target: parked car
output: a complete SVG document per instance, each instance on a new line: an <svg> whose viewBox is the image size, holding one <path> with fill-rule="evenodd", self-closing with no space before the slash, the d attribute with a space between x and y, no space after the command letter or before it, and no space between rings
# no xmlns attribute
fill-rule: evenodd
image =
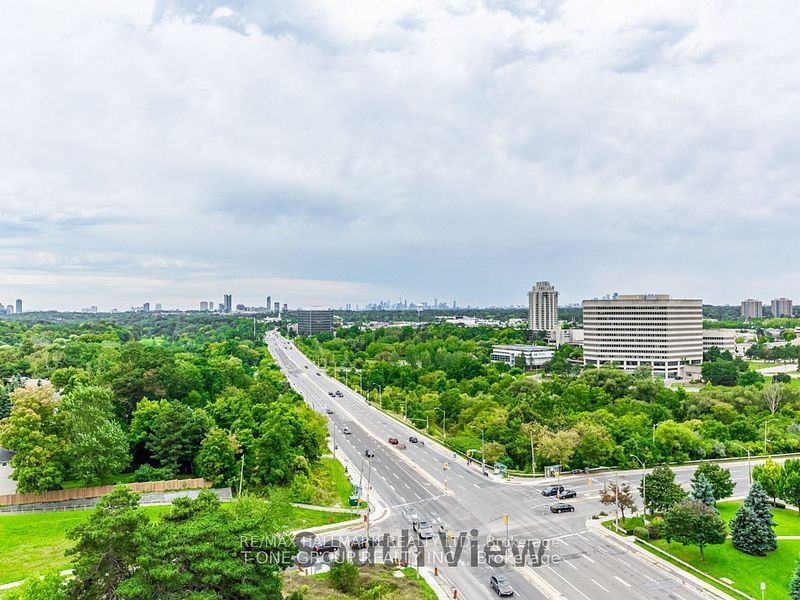
<svg viewBox="0 0 800 600"><path fill-rule="evenodd" d="M370 449L366 449L365 451L365 455L367 458L371 458L375 456L375 455L374 451Z"/></svg>
<svg viewBox="0 0 800 600"><path fill-rule="evenodd" d="M344 435L350 435L351 433L351 432L347 426L344 426L342 430Z"/></svg>
<svg viewBox="0 0 800 600"><path fill-rule="evenodd" d="M578 497L576 491L572 490L566 489L557 496L562 499L574 498Z"/></svg>
<svg viewBox="0 0 800 600"><path fill-rule="evenodd" d="M418 443L419 439L415 436L410 436L409 438L409 442L414 444Z"/></svg>
<svg viewBox="0 0 800 600"><path fill-rule="evenodd" d="M392 445L397 445L399 444L399 440L397 438L391 437L389 438L388 439L388 443Z"/></svg>
<svg viewBox="0 0 800 600"><path fill-rule="evenodd" d="M492 575L490 578L490 588L499 596L514 596L514 591L506 577L502 575Z"/></svg>
<svg viewBox="0 0 800 600"><path fill-rule="evenodd" d="M549 508L550 512L555 513L570 512L574 512L575 508L574 506L563 502L557 502L559 503L551 504Z"/></svg>
<svg viewBox="0 0 800 600"><path fill-rule="evenodd" d="M357 536L350 542L350 547L355 550L361 549L369 547L373 547L377 546L379 542L378 538L372 537L361 536Z"/></svg>
<svg viewBox="0 0 800 600"><path fill-rule="evenodd" d="M585 472L585 470L581 469L573 469L571 472L571 474L584 474Z"/></svg>
<svg viewBox="0 0 800 600"><path fill-rule="evenodd" d="M563 492L565 488L560 485L554 485L544 488L541 492L541 494L546 497L555 496Z"/></svg>

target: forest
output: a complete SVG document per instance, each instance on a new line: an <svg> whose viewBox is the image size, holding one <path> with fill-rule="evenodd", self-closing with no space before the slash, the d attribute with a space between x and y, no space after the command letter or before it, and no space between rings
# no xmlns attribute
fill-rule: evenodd
<svg viewBox="0 0 800 600"><path fill-rule="evenodd" d="M355 327L338 331L336 338L326 334L297 340L306 353L356 390L362 385L364 394L423 429L426 425L453 450L480 452L483 432L487 463L502 462L512 469L530 472L534 454L539 472L545 464L579 469L606 466L634 467L632 453L651 464L682 462L695 459L743 456L747 450L754 454L788 452L800 450L799 402L800 386L745 377L747 385L707 385L696 391L666 387L645 369L630 375L612 367L582 370L576 365L581 349L562 346L546 373L535 375L489 360L492 344L524 342L524 330L481 327L465 328L441 323L420 329L401 327L362 331Z"/></svg>

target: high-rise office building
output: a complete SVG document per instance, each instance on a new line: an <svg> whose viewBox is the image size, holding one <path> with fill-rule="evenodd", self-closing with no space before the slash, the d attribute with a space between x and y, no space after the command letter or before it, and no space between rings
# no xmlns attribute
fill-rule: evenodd
<svg viewBox="0 0 800 600"><path fill-rule="evenodd" d="M267 296L266 305L266 310L267 312L271 312L272 308L272 301L271 296Z"/></svg>
<svg viewBox="0 0 800 600"><path fill-rule="evenodd" d="M225 294L224 297L224 312L232 312L232 295L230 294Z"/></svg>
<svg viewBox="0 0 800 600"><path fill-rule="evenodd" d="M146 312L150 312L150 304L149 302L145 302L143 305L143 311Z"/></svg>
<svg viewBox="0 0 800 600"><path fill-rule="evenodd" d="M763 318L763 309L761 300L748 299L741 302L741 318L748 319Z"/></svg>
<svg viewBox="0 0 800 600"><path fill-rule="evenodd" d="M278 313L279 315L280 311L280 305L279 301L275 300L273 304L274 310L274 312Z"/></svg>
<svg viewBox="0 0 800 600"><path fill-rule="evenodd" d="M208 311L209 309L209 305L207 301L201 301L200 304L200 311Z"/></svg>
<svg viewBox="0 0 800 600"><path fill-rule="evenodd" d="M587 300L583 301L584 337L584 364L598 366L611 362L616 363L626 371L631 371L642 365L650 366L654 375L660 377L677 378L681 372L681 364L701 364L703 355L702 299L673 299L668 295L620 295L615 299Z"/></svg>
<svg viewBox="0 0 800 600"><path fill-rule="evenodd" d="M284 313L288 311L288 305L287 303L283 303L282 308L282 312Z"/></svg>
<svg viewBox="0 0 800 600"><path fill-rule="evenodd" d="M333 311L330 309L319 308L315 309L300 309L297 311L298 319L298 331L299 335L313 335L318 333L329 332L333 332Z"/></svg>
<svg viewBox="0 0 800 600"><path fill-rule="evenodd" d="M155 310L156 312L160 312L163 310L162 305L161 303L156 303L155 306Z"/></svg>
<svg viewBox="0 0 800 600"><path fill-rule="evenodd" d="M528 328L533 331L545 331L549 332L554 331L558 328L558 293L553 285L547 281L538 282L528 293L529 307Z"/></svg>
<svg viewBox="0 0 800 600"><path fill-rule="evenodd" d="M771 309L773 317L792 317L793 311L793 303L791 299L785 298L780 298L771 300ZM19 301L18 302L18 308L17 312L21 312Z"/></svg>
<svg viewBox="0 0 800 600"><path fill-rule="evenodd" d="M16 313L19 314L23 312L22 301L22 299L16 299Z"/></svg>

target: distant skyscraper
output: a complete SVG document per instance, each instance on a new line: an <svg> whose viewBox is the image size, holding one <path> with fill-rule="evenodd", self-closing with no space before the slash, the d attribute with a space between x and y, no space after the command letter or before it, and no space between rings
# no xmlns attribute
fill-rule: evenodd
<svg viewBox="0 0 800 600"><path fill-rule="evenodd" d="M209 306L207 301L201 301L200 304L200 311L207 311L209 310Z"/></svg>
<svg viewBox="0 0 800 600"><path fill-rule="evenodd" d="M146 312L150 312L150 304L149 302L145 302L143 305L143 311Z"/></svg>
<svg viewBox="0 0 800 600"><path fill-rule="evenodd" d="M313 335L319 333L333 331L333 310L321 308L319 309L301 309L297 311L298 321L298 333L301 335Z"/></svg>
<svg viewBox="0 0 800 600"><path fill-rule="evenodd" d="M748 299L741 302L741 317L746 319L763 318L763 310L762 303L760 300Z"/></svg>
<svg viewBox="0 0 800 600"><path fill-rule="evenodd" d="M272 301L271 296L267 296L266 304L266 308L267 312L271 312L272 308Z"/></svg>
<svg viewBox="0 0 800 600"><path fill-rule="evenodd" d="M230 294L225 294L224 297L224 311L227 312L231 312L232 310L232 295Z"/></svg>
<svg viewBox="0 0 800 600"><path fill-rule="evenodd" d="M160 303L156 303L155 307L155 311L157 312L161 312L162 310L162 304Z"/></svg>
<svg viewBox="0 0 800 600"><path fill-rule="evenodd" d="M23 312L22 301L21 299L17 299L16 302L16 313L19 314Z"/></svg>
<svg viewBox="0 0 800 600"><path fill-rule="evenodd" d="M225 311L225 306L223 303L219 303L218 306L218 310L220 313Z"/></svg>
<svg viewBox="0 0 800 600"><path fill-rule="evenodd" d="M288 305L287 303L283 303L282 310L284 313L288 311Z"/></svg>
<svg viewBox="0 0 800 600"><path fill-rule="evenodd" d="M779 298L771 301L771 309L773 317L791 317L793 312L793 304L791 299L785 298ZM18 299L17 312L21 312L21 305Z"/></svg>
<svg viewBox="0 0 800 600"><path fill-rule="evenodd" d="M558 293L552 284L547 281L538 282L528 293L529 307L529 329L533 331L555 331L558 327Z"/></svg>
<svg viewBox="0 0 800 600"><path fill-rule="evenodd" d="M274 309L274 312L279 313L280 313L280 302L276 300L275 300L273 305Z"/></svg>

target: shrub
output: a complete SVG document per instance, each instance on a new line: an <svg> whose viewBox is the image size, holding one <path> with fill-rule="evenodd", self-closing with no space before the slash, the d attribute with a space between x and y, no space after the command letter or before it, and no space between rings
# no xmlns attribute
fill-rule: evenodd
<svg viewBox="0 0 800 600"><path fill-rule="evenodd" d="M174 474L169 468L155 468L148 464L143 464L134 472L134 480L137 482L160 481L169 480L173 478Z"/></svg>
<svg viewBox="0 0 800 600"><path fill-rule="evenodd" d="M329 574L331 585L337 590L343 593L352 594L357 592L359 585L359 575L358 568L352 562L345 561L332 563Z"/></svg>
<svg viewBox="0 0 800 600"><path fill-rule="evenodd" d="M649 530L644 527L636 527L633 531L634 537L644 540L649 540L651 536Z"/></svg>
<svg viewBox="0 0 800 600"><path fill-rule="evenodd" d="M649 539L656 540L661 538L661 528L657 526L654 526L650 523L646 528L649 533Z"/></svg>

